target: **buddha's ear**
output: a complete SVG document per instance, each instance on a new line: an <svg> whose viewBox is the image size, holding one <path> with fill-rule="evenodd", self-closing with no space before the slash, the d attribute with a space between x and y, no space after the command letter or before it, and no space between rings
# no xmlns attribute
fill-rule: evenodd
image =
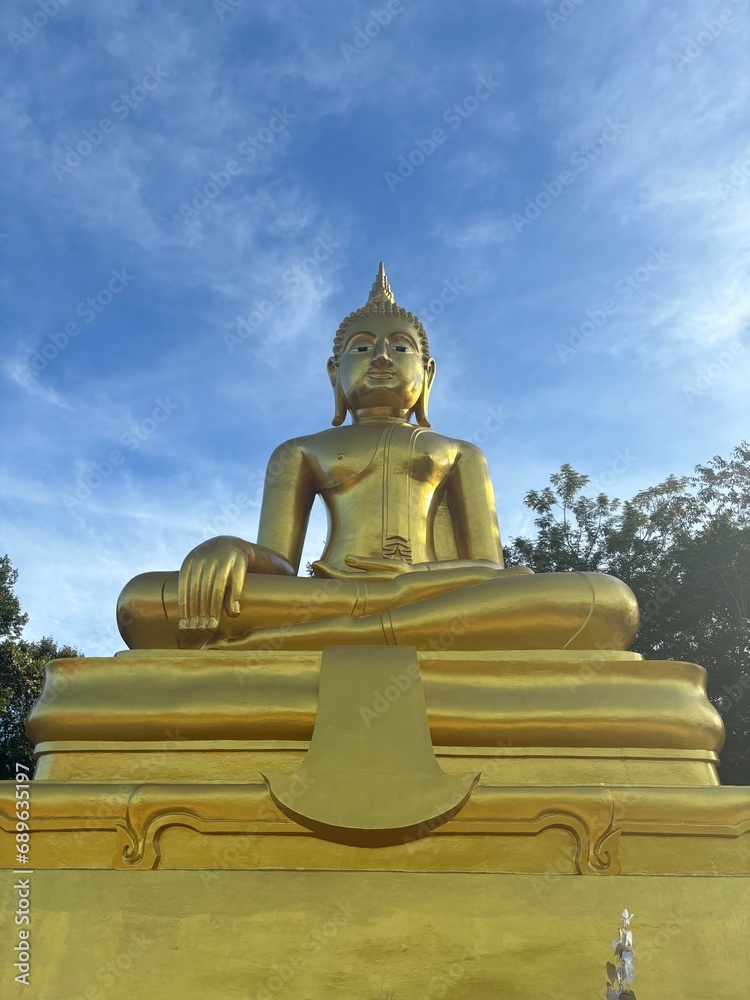
<svg viewBox="0 0 750 1000"><path fill-rule="evenodd" d="M429 396L436 372L436 365L434 359L430 358L424 370L424 379L422 392L414 408L415 417L418 425L425 427L431 427L428 418L428 404Z"/></svg>
<svg viewBox="0 0 750 1000"><path fill-rule="evenodd" d="M335 413L332 422L332 426L340 426L345 420L348 413L346 399L341 386L339 375L338 366L332 356L327 363L327 369L330 381L333 389L335 402Z"/></svg>

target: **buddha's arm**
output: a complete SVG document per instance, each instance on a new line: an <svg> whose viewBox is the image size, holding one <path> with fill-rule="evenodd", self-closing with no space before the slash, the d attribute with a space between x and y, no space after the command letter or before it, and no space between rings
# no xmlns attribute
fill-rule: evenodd
<svg viewBox="0 0 750 1000"><path fill-rule="evenodd" d="M449 483L446 497L453 525L459 559L461 565L476 564L502 569L504 565L496 512L493 487L486 459L481 450L472 444L462 443Z"/></svg>
<svg viewBox="0 0 750 1000"><path fill-rule="evenodd" d="M289 575L297 575L310 514L316 493L316 487L300 444L293 440L283 444L276 449L269 460L265 480L258 535L258 544L280 555L286 561Z"/></svg>
<svg viewBox="0 0 750 1000"><path fill-rule="evenodd" d="M247 573L294 576L298 569L304 537L315 493L315 488L300 446L294 440L277 448L269 462L266 475L257 544L232 536L220 536L201 543L186 558L180 571L178 587L179 629L214 629L218 627L222 606L232 618L241 614L240 600Z"/></svg>

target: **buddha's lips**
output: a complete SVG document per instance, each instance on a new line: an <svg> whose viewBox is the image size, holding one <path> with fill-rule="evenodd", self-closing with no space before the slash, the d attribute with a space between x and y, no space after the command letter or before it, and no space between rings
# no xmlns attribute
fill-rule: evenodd
<svg viewBox="0 0 750 1000"><path fill-rule="evenodd" d="M367 369L367 376L369 377L385 379L392 379L394 375L393 369Z"/></svg>

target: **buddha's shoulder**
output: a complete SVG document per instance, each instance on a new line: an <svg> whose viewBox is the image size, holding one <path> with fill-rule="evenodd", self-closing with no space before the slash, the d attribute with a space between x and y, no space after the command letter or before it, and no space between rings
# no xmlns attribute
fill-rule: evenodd
<svg viewBox="0 0 750 1000"><path fill-rule="evenodd" d="M332 445L348 436L346 432L353 428L347 427L328 428L319 432L295 437L284 442L277 447L276 452L307 452L314 451L319 448Z"/></svg>
<svg viewBox="0 0 750 1000"><path fill-rule="evenodd" d="M382 436L382 427L371 426L367 428L348 424L340 427L332 427L312 434L299 436L282 443L275 451L272 458L276 459L298 455L302 457L322 457L345 450L349 451L352 446L361 446L366 438L376 442ZM481 448L471 442L444 435L430 428L419 428L419 434L415 444L417 451L439 454L444 458L458 458L462 456L482 456ZM411 427L411 435L418 428Z"/></svg>
<svg viewBox="0 0 750 1000"><path fill-rule="evenodd" d="M345 433L352 428L342 427L326 429L313 434L301 435L283 442L274 451L271 457L271 461L296 456L303 458L317 455L335 448L341 442L351 438Z"/></svg>

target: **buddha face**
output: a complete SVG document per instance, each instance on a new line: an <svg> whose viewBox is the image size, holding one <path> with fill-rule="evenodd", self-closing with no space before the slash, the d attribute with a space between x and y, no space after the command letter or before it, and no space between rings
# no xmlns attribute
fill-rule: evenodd
<svg viewBox="0 0 750 1000"><path fill-rule="evenodd" d="M338 376L348 407L352 412L377 409L405 414L413 410L425 387L426 380L431 383L434 363L425 369L418 332L408 322L389 316L365 316L352 323L344 336L339 357Z"/></svg>

